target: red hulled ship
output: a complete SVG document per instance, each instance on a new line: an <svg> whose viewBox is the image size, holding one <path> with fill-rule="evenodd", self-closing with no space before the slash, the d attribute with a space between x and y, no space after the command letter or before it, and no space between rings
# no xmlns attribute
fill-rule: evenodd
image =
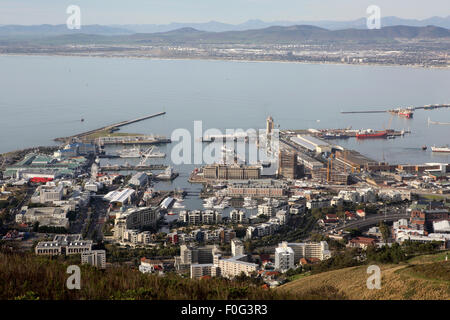
<svg viewBox="0 0 450 320"><path fill-rule="evenodd" d="M412 111L407 109L403 109L398 112L398 115L406 118L411 118L413 117L413 113Z"/></svg>
<svg viewBox="0 0 450 320"><path fill-rule="evenodd" d="M387 132L386 130L380 131L375 131L371 129L366 129L368 130L362 130L357 133L356 134L356 138L360 139L375 138L386 138L387 136Z"/></svg>

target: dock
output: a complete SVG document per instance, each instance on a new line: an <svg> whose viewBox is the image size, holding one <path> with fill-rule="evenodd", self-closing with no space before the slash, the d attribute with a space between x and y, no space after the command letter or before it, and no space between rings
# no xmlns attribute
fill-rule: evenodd
<svg viewBox="0 0 450 320"><path fill-rule="evenodd" d="M130 120L123 121L106 126L96 129L90 130L86 132L80 133L72 136L66 137L55 138L54 141L65 142L69 141L73 139L80 139L87 136L100 132L105 131L113 132L119 130L119 128L127 125L146 120L152 118L160 116L165 114L167 112L161 112L154 114L145 116Z"/></svg>
<svg viewBox="0 0 450 320"><path fill-rule="evenodd" d="M367 113L365 114L372 113L377 113L396 112L400 110L408 110L413 111L421 109L426 110L430 110L444 108L449 108L450 104L434 104L432 105L427 105L420 107L398 107L397 109L383 110L369 110L349 111L341 111L341 114L362 114Z"/></svg>
<svg viewBox="0 0 450 320"><path fill-rule="evenodd" d="M110 165L102 166L98 169L102 172L107 171L146 171L159 170L163 170L168 169L166 165L155 164L153 165L135 165L137 166L129 165Z"/></svg>
<svg viewBox="0 0 450 320"><path fill-rule="evenodd" d="M122 136L102 137L95 139L95 143L100 146L109 145L145 145L160 144L169 143L172 141L164 136L148 135L138 135L136 136Z"/></svg>

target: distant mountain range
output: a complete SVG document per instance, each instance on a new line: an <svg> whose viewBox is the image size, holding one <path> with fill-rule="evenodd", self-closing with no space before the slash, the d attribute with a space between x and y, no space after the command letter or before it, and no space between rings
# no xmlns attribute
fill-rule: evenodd
<svg viewBox="0 0 450 320"><path fill-rule="evenodd" d="M0 25L0 36L5 37L41 37L79 33L98 35L124 35L138 33L162 33L187 28L195 29L200 31L213 32L242 31L260 29L264 29L275 26L286 27L302 25L307 25L332 30L355 29L367 29L365 17L351 21L279 21L267 22L260 20L249 20L240 24L229 24L213 21L202 23L172 23L168 24L114 25L88 25L84 26L79 30L70 30L64 25L34 25L30 26L18 25ZM432 25L438 27L450 29L450 16L446 17L433 17L422 20L408 19L404 19L396 17L386 17L382 18L381 23L382 27L397 26L401 25L406 26L423 27Z"/></svg>
<svg viewBox="0 0 450 320"><path fill-rule="evenodd" d="M146 33L165 32L187 27L203 31L217 32L232 31L241 31L253 29L261 29L273 26L283 26L306 25L315 26L331 30L335 30L352 28L361 29L366 29L366 17L349 21L333 21L329 20L317 21L307 21L303 20L297 21L280 21L266 22L258 19L250 20L240 24L230 24L213 21L202 23L173 23L160 25L156 24L130 25L115 25L112 27L122 28L139 33ZM382 27L399 25L416 26L425 26L432 25L449 29L450 27L450 16L446 17L433 17L422 20L410 19L405 19L392 16L390 17L383 17L381 20Z"/></svg>
<svg viewBox="0 0 450 320"><path fill-rule="evenodd" d="M166 32L155 33L113 34L106 35L77 33L25 39L3 39L2 43L6 45L10 44L45 45L88 44L99 44L114 45L118 44L139 45L194 45L205 44L209 45L226 44L287 44L305 42L354 42L362 43L391 42L397 39L433 39L437 40L450 39L450 29L432 26L422 27L400 26L385 27L377 30L359 29L328 30L320 27L305 25L287 27L275 26L266 28L241 31L211 32L201 31L189 27Z"/></svg>

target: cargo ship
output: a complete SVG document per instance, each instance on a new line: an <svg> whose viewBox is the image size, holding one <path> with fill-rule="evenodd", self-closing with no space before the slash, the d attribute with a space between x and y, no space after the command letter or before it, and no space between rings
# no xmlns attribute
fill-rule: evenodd
<svg viewBox="0 0 450 320"><path fill-rule="evenodd" d="M430 148L433 150L431 151L436 152L441 152L450 153L450 147L448 146L438 147L434 146Z"/></svg>
<svg viewBox="0 0 450 320"><path fill-rule="evenodd" d="M355 134L357 139L378 138L386 138L387 136L387 132L386 130L380 131L375 131L371 129L366 129L368 130L362 130Z"/></svg>
<svg viewBox="0 0 450 320"><path fill-rule="evenodd" d="M406 109L401 109L403 110L399 110L398 115L406 118L412 118L414 113L413 112L412 110Z"/></svg>
<svg viewBox="0 0 450 320"><path fill-rule="evenodd" d="M414 112L414 108L413 107L410 107L406 108L400 108L389 110L390 113L393 114L403 117L408 118L408 119L413 117Z"/></svg>

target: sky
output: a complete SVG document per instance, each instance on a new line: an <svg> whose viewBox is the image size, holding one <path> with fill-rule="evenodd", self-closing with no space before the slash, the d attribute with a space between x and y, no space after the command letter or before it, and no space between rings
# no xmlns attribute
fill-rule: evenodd
<svg viewBox="0 0 450 320"><path fill-rule="evenodd" d="M11 24L33 25L38 24L65 24L68 16L66 10L69 5L78 5L81 10L82 24L164 24L174 22L205 22L213 20L222 22L235 24L244 22L250 19L260 19L266 21L274 21L279 20L292 21L307 20L305 21L326 20L344 21L356 19L367 16L366 10L369 5L376 5L380 7L382 16L397 16L403 18L423 19L433 16L450 16L450 0L304 0L0 0L0 25Z"/></svg>

